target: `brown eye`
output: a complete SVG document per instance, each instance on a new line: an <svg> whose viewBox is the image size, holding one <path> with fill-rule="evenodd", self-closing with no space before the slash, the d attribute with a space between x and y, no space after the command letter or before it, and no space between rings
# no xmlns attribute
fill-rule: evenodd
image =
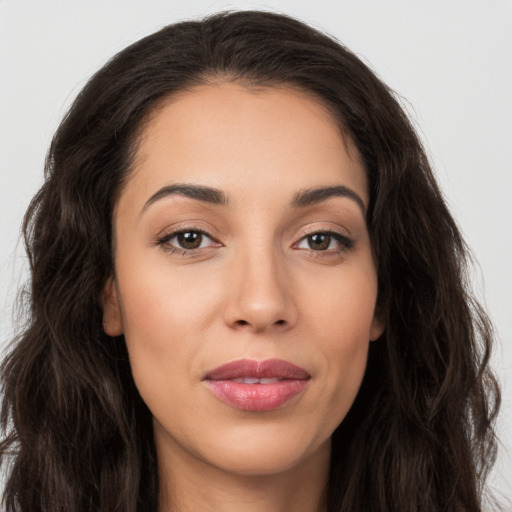
<svg viewBox="0 0 512 512"><path fill-rule="evenodd" d="M184 232L177 234L176 238L178 243L181 248L189 250L192 249L196 249L200 247L203 240L203 234L199 232L195 231L187 231L189 232Z"/></svg>
<svg viewBox="0 0 512 512"><path fill-rule="evenodd" d="M352 249L354 246L354 240L340 233L332 231L319 231L305 236L294 245L294 248L319 252L326 252L326 254L337 254Z"/></svg>
<svg viewBox="0 0 512 512"><path fill-rule="evenodd" d="M315 233L307 237L308 245L310 249L318 251L323 251L328 249L330 245L331 241L331 237L329 234L321 233Z"/></svg>
<svg viewBox="0 0 512 512"><path fill-rule="evenodd" d="M206 233L200 230L189 229L189 230L176 231L165 235L157 240L157 245L159 245L166 251L174 252L175 251L181 251L181 253L217 246L218 244Z"/></svg>

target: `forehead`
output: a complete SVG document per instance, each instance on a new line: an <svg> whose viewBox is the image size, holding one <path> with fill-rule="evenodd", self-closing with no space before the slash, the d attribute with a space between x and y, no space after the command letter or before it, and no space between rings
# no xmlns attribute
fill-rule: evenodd
<svg viewBox="0 0 512 512"><path fill-rule="evenodd" d="M207 186L255 193L260 185L265 187L272 183L298 188L320 185L344 184L354 187L367 203L366 176L357 151L349 139L344 136L338 123L326 107L311 95L295 89L267 87L263 88L247 87L238 84L224 82L198 86L163 101L150 115L142 128L129 182L134 182L138 191L143 191L146 195L172 181L200 183Z"/></svg>

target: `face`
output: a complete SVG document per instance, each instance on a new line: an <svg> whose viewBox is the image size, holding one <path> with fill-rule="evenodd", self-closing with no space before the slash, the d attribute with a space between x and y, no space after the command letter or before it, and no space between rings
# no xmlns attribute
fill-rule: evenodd
<svg viewBox="0 0 512 512"><path fill-rule="evenodd" d="M384 329L374 314L378 283L365 218L369 188L357 152L343 136L333 119L317 101L295 91L271 88L255 91L231 83L197 87L170 100L154 114L144 129L132 172L115 208L115 274L104 291L104 324L109 335L124 333L136 386L153 415L157 452L178 460L194 459L224 471L243 474L270 474L294 468L328 452L330 437L353 403L364 374L369 343Z"/></svg>

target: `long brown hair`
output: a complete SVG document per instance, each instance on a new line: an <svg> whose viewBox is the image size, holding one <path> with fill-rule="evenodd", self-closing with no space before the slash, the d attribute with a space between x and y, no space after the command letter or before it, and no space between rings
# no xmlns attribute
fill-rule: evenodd
<svg viewBox="0 0 512 512"><path fill-rule="evenodd" d="M132 378L124 340L108 338L102 327L101 291L112 270L112 210L127 177L143 123L163 98L213 79L233 80L244 85L296 87L314 95L327 107L361 154L371 188L367 222L378 267L379 292L378 311L388 326L380 340L372 344L363 385L347 417L333 434L328 503L329 512L482 511L485 477L494 460L496 445L493 424L499 405L499 389L488 365L493 333L485 313L471 295L466 276L467 249L437 185L421 143L393 93L357 57L337 41L287 16L261 12L233 12L169 26L121 51L92 78L76 99L53 139L46 162L45 183L30 204L23 226L31 273L26 325L0 368L4 393L1 417L5 438L0 445L1 461L9 466L4 502L9 512L156 512L158 476L150 412L140 398Z"/></svg>

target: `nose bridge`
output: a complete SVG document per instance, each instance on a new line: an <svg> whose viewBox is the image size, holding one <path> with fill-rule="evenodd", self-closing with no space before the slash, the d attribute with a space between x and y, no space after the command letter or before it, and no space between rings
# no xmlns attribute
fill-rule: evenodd
<svg viewBox="0 0 512 512"><path fill-rule="evenodd" d="M287 275L286 265L279 251L271 241L260 240L247 245L244 249L237 252L233 262L233 274L234 278L226 312L228 322L231 326L248 328L254 331L260 331L270 328L283 328L290 327L295 321L296 313L291 292L291 281Z"/></svg>

